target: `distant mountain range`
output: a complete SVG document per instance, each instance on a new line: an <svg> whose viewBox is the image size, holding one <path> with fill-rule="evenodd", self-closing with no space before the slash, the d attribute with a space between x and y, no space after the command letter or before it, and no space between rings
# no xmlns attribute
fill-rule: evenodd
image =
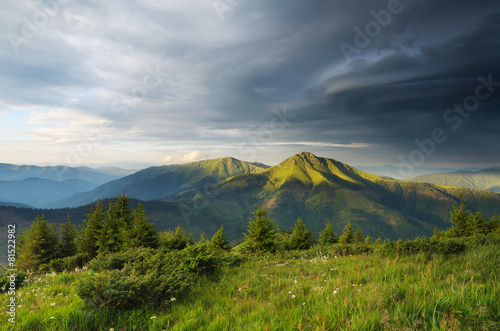
<svg viewBox="0 0 500 331"><path fill-rule="evenodd" d="M60 166L51 166L45 167L22 165L0 164L0 205L7 205L20 204L32 207L41 208L48 206L56 201L63 199L78 193L89 191L104 183L120 178L136 171L117 168L102 168L94 169L86 167L79 167L75 168Z"/></svg>
<svg viewBox="0 0 500 331"><path fill-rule="evenodd" d="M97 185L81 179L69 179L60 182L46 179L34 178L27 178L22 180L4 181L0 181L0 201L24 204L39 208L45 207L49 204L74 194L91 190L97 186Z"/></svg>
<svg viewBox="0 0 500 331"><path fill-rule="evenodd" d="M0 163L0 180L5 181L17 181L29 178L35 178L46 179L59 182L71 179L79 179L98 185L120 178L135 172L137 170L130 170L110 167L108 168L97 168L97 169L85 167L48 166L44 167L28 165L17 165Z"/></svg>
<svg viewBox="0 0 500 331"><path fill-rule="evenodd" d="M365 235L393 239L401 238L406 239L432 235L433 228L445 229L450 226L449 213L459 202L458 196L462 191L471 210L480 211L488 218L494 215L500 215L500 195L486 190L482 191L424 183L386 179L360 170L335 160L318 157L310 153L304 152L294 156L273 167L227 158L208 160L185 164L149 168L123 178L102 185L89 192L79 194L57 203L72 207L102 198L113 197L124 192L133 199L148 200L144 204L147 214L160 230L181 225L194 234L205 232L208 238L223 224L230 239L240 238L247 228L252 212L260 206L266 206L281 229L290 229L299 216L317 233L323 229L325 221L332 221L337 234L341 233L349 219L354 227L360 226ZM10 207L0 207L0 227L13 220L26 224L42 213L50 220L65 221L65 214L69 214L74 222L81 223L91 206L38 210ZM134 205L140 200L133 200Z"/></svg>
<svg viewBox="0 0 500 331"><path fill-rule="evenodd" d="M441 173L418 176L409 180L413 181L432 183L442 185L462 187L478 190L489 190L495 192L500 192L500 168L492 168L474 172L470 171L463 171L447 173Z"/></svg>

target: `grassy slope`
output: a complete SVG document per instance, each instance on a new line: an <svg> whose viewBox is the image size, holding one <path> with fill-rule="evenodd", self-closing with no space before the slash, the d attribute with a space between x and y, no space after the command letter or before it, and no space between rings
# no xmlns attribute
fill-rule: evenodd
<svg viewBox="0 0 500 331"><path fill-rule="evenodd" d="M424 175L413 178L412 181L424 182L437 184L451 186L461 187L478 190L490 190L496 192L500 192L500 168L495 168L493 169L488 169L478 172L466 172L444 173Z"/></svg>
<svg viewBox="0 0 500 331"><path fill-rule="evenodd" d="M325 252L296 253L297 259L273 256L247 262L238 267L227 266L214 276L200 279L188 297L169 302L168 308L162 311L142 308L130 311L118 311L94 310L85 306L75 293L75 284L81 273L50 275L34 278L30 284L18 291L17 325L14 329L5 318L0 319L0 329L7 330L133 330L265 330L267 326L272 330L447 330L470 329L496 330L500 327L499 280L500 251L498 245L472 248L461 255L447 258L436 256L429 259L422 255L400 258L385 258L377 253L366 256L335 257ZM3 294L0 299L4 316L9 295Z"/></svg>
<svg viewBox="0 0 500 331"><path fill-rule="evenodd" d="M500 213L500 195L485 191L476 191L421 183L389 180L366 173L334 160L316 157L309 153L301 153L290 158L278 165L256 174L246 174L229 178L217 185L216 194L209 196L199 193L190 198L181 201L189 205L202 200L207 202L204 211L224 221L231 221L239 224L244 230L252 211L260 205L265 205L270 211L270 215L283 229L290 229L298 217L302 217L307 226L311 225L314 232L321 231L326 220L333 221L336 232L340 234L349 219L354 226L360 226L369 236L394 239L401 238L414 238L418 236L430 236L435 225L441 229L449 227L449 214L452 205L458 204L458 195L462 190L472 211L482 210L487 218Z"/></svg>

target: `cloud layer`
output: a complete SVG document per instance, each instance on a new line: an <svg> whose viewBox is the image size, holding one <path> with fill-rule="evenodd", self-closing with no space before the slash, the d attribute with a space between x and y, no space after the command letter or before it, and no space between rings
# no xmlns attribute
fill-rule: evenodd
<svg viewBox="0 0 500 331"><path fill-rule="evenodd" d="M457 130L445 112L474 94L481 77L500 82L500 4L493 0L471 2L444 0L383 1L301 0L219 2L227 5L217 9L212 1L195 0L101 1L49 0L4 3L0 18L4 38L0 50L0 84L1 152L6 163L53 163L78 164L127 162L158 163L185 162L205 157L233 156L237 158L274 164L294 153L306 150L354 164L398 164L420 148L415 142L431 139L433 130L442 129L449 138L424 157L426 165L500 165L500 87L491 82L488 98L481 100L476 111L451 115L463 117Z"/></svg>

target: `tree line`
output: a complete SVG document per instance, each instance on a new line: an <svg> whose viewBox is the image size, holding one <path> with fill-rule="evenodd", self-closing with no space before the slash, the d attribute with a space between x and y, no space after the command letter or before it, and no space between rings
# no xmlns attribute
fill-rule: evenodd
<svg viewBox="0 0 500 331"><path fill-rule="evenodd" d="M129 197L120 194L116 199L110 201L106 209L101 199L95 203L79 228L73 224L68 215L66 222L60 225L48 222L43 215L37 217L27 232L22 235L18 250L18 269L38 272L70 270L83 265L95 257L139 247L170 250L181 250L196 243L191 233L186 235L185 230L179 226L172 231L168 230L158 232L155 226L145 215L145 210L141 203L133 211L129 206ZM269 218L267 209L259 207L253 214L253 219L249 219L248 230L244 235L245 239L238 249L246 254L271 253L281 250L307 250L317 243L323 245L374 244L370 236L364 237L360 226L355 232L349 220L340 236L337 236L331 222L327 222L317 238L309 226L307 230L302 218L298 218L291 231L281 231L275 222ZM496 216L487 221L481 213L472 214L461 196L460 205L451 211L450 218L454 226L446 231L435 230L432 239L457 238L475 236L485 236L491 233L500 235L500 217ZM210 244L215 248L227 251L231 248L222 225L211 239ZM383 244L380 236L374 243ZM203 233L199 242L206 242Z"/></svg>
<svg viewBox="0 0 500 331"><path fill-rule="evenodd" d="M43 215L38 216L26 233L21 235L21 239L18 243L18 261L17 265L20 270L39 272L46 272L50 270L72 269L81 266L95 257L139 247L150 248L182 249L190 244L194 244L193 235L185 236L184 229L179 226L173 231L166 230L160 233L145 215L145 210L141 203L133 211L129 206L129 197L120 194L115 200L110 200L107 211L102 201L98 200L87 215L80 228L73 224L68 216L66 222L60 225L48 222ZM230 248L223 227L212 237L212 242L215 247L226 250Z"/></svg>

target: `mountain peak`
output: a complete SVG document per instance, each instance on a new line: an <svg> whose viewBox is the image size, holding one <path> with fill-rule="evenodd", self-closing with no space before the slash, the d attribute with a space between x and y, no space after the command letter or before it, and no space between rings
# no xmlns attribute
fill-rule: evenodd
<svg viewBox="0 0 500 331"><path fill-rule="evenodd" d="M309 152L302 152L300 153L295 155L284 162L286 162L290 161L295 164L295 163L300 162L318 165L319 163L320 165L320 158Z"/></svg>

